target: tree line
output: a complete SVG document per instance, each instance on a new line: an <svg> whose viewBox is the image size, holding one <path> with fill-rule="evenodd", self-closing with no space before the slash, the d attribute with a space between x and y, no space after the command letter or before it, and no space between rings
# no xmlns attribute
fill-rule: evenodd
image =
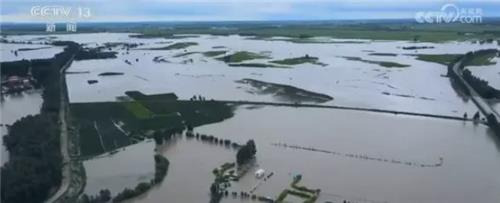
<svg viewBox="0 0 500 203"><path fill-rule="evenodd" d="M53 44L57 46L65 46L64 51L55 55L52 59L24 61L10 64L13 66L23 67L21 71L27 70L26 65L32 65L33 76L37 79L40 86L44 88L43 95L43 102L41 113L37 115L24 117L17 121L9 128L9 132L4 138L4 144L9 152L9 161L1 169L1 202L6 203L35 203L42 202L47 198L51 190L57 188L61 181L62 158L60 152L60 132L58 115L60 98L60 70L68 61L79 48L79 44L72 42L54 42ZM9 71L14 72L11 68Z"/></svg>

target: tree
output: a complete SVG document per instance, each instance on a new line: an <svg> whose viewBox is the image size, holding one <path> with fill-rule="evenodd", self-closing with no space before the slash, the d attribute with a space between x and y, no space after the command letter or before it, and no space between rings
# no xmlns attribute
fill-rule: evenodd
<svg viewBox="0 0 500 203"><path fill-rule="evenodd" d="M253 140L249 140L246 144L239 149L236 156L237 162L239 165L243 164L247 162L255 156L256 152L256 146L254 141Z"/></svg>

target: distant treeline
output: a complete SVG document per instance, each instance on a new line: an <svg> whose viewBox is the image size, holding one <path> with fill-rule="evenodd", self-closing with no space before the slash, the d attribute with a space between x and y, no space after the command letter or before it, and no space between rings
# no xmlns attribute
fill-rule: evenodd
<svg viewBox="0 0 500 203"><path fill-rule="evenodd" d="M49 196L49 192L60 184L61 180L61 175L62 161L60 151L60 134L58 114L60 101L60 90L61 86L60 79L60 71L70 59L79 49L79 45L73 42L53 42L57 46L66 46L63 52L57 54L51 59L24 61L9 63L10 66L8 70L11 74L17 72L12 67L21 67L20 73L26 70L26 65L32 65L33 76L38 80L39 85L44 88L43 95L44 100L40 114L33 116L27 116L17 121L10 127L8 135L4 136L4 144L9 151L10 160L1 169L1 202L6 203L33 203L42 202ZM5 69L2 62L2 74Z"/></svg>
<svg viewBox="0 0 500 203"><path fill-rule="evenodd" d="M80 50L75 57L75 60L82 60L97 59L101 59L116 58L117 56L116 57L117 52L111 51L107 52L101 51L98 49L87 49L85 50Z"/></svg>

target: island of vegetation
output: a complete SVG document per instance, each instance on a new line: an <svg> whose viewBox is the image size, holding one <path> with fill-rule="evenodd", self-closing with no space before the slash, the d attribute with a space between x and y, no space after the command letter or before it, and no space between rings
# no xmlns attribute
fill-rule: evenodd
<svg viewBox="0 0 500 203"><path fill-rule="evenodd" d="M263 63L229 63L228 66L233 67L243 67L260 68L292 68L288 66L283 66L271 64Z"/></svg>
<svg viewBox="0 0 500 203"><path fill-rule="evenodd" d="M235 82L249 85L251 89L246 90L258 94L263 94L272 95L279 100L288 101L296 103L309 102L321 103L333 100L333 97L328 95L309 91L292 86L288 85L267 82L251 79L243 79Z"/></svg>
<svg viewBox="0 0 500 203"><path fill-rule="evenodd" d="M422 61L438 63L446 66L453 62L459 57L462 55L456 54L417 54L419 55L415 55L417 60L421 60Z"/></svg>
<svg viewBox="0 0 500 203"><path fill-rule="evenodd" d="M376 64L384 67L391 68L400 68L409 67L409 65L397 63L395 62L382 61L378 61L363 59L360 57L355 57L343 56L341 57L351 61L358 61L371 64Z"/></svg>
<svg viewBox="0 0 500 203"><path fill-rule="evenodd" d="M221 57L215 59L222 61L223 61L227 63L239 63L247 60L260 59L266 59L270 57L267 57L267 56L252 52L245 51L241 51L228 55Z"/></svg>
<svg viewBox="0 0 500 203"><path fill-rule="evenodd" d="M460 54L418 54L413 56L417 56L416 60L420 60L430 62L438 63L446 66L455 61L460 57L463 56ZM470 60L465 61L465 65L468 66L479 66L492 65L496 64L496 62L492 60L497 56L497 53L493 51L489 51L491 52L485 52L474 57Z"/></svg>
<svg viewBox="0 0 500 203"><path fill-rule="evenodd" d="M198 43L196 42L177 42L179 43L175 43L164 47L151 48L147 48L147 50L169 50L184 49L189 47L192 46L198 45Z"/></svg>
<svg viewBox="0 0 500 203"><path fill-rule="evenodd" d="M369 53L369 55L378 56L396 56L399 54L391 53Z"/></svg>
<svg viewBox="0 0 500 203"><path fill-rule="evenodd" d="M220 51L209 51L203 52L203 55L207 57L215 57L221 55L223 55L227 53L227 51L222 50Z"/></svg>
<svg viewBox="0 0 500 203"><path fill-rule="evenodd" d="M97 75L100 76L111 76L124 75L124 73L122 72L104 72Z"/></svg>
<svg viewBox="0 0 500 203"><path fill-rule="evenodd" d="M289 58L280 60L274 60L269 62L283 65L295 65L307 63L313 64L315 65L326 66L327 64L322 63L318 61L320 59L317 57L313 57L306 54L305 56L293 58Z"/></svg>

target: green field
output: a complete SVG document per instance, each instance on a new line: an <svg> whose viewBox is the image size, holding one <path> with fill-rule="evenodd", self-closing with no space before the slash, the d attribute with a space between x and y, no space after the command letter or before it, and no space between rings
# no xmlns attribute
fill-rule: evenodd
<svg viewBox="0 0 500 203"><path fill-rule="evenodd" d="M150 111L150 110L146 108L140 103L136 101L131 101L133 102L123 102L124 107L136 117L134 118L141 119L145 119L152 118L154 115L154 113Z"/></svg>
<svg viewBox="0 0 500 203"><path fill-rule="evenodd" d="M70 108L78 130L80 134L80 143L81 153L83 157L97 155L123 147L141 140L149 136L150 131L159 131L163 132L175 129L184 128L187 123L194 127L210 123L219 122L233 116L233 108L224 103L213 101L179 101L174 94L145 95L136 91L126 93L135 101L113 102L83 103L71 104Z"/></svg>
<svg viewBox="0 0 500 203"><path fill-rule="evenodd" d="M466 65L471 66L479 66L492 65L496 64L496 62L492 60L497 56L498 53L488 52L490 53L480 54L475 54L475 56L471 59L473 60L468 61Z"/></svg>
<svg viewBox="0 0 500 203"><path fill-rule="evenodd" d="M462 55L458 54L418 54L416 59L424 61L438 63L443 65L447 65L451 63L455 60ZM489 53L476 55L469 61L465 65L472 66L476 66L493 65L497 63L492 60L498 55L495 53L491 52Z"/></svg>

